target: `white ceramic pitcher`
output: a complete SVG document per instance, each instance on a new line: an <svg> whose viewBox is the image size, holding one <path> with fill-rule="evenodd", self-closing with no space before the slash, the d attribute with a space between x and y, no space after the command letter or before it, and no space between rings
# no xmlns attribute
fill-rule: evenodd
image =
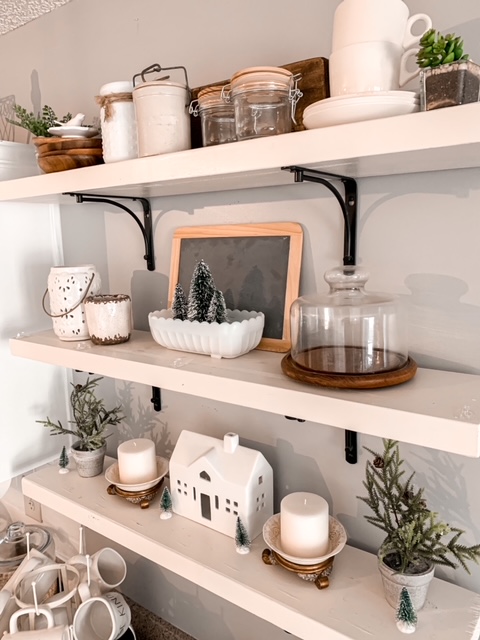
<svg viewBox="0 0 480 640"><path fill-rule="evenodd" d="M343 0L337 8L334 16L332 40L332 51L334 52L344 47L363 42L370 42L387 41L407 49L418 43L423 33L432 27L432 21L428 15L421 13L415 14L409 17L409 10L403 0ZM421 33L414 34L415 25L422 24Z"/></svg>

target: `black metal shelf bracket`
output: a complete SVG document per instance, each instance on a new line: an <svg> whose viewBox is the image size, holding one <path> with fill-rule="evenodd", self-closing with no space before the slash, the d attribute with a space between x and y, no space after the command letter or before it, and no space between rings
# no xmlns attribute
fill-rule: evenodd
<svg viewBox="0 0 480 640"><path fill-rule="evenodd" d="M281 169L294 173L294 182L313 182L321 184L331 191L337 200L341 208L344 221L344 228L343 265L355 265L356 261L357 210L358 200L357 185L355 179L345 176L298 166L286 166ZM356 431L345 430L345 460L351 464L356 464L358 460L357 435ZM330 181L342 181L344 188L344 197L334 185Z"/></svg>
<svg viewBox="0 0 480 640"><path fill-rule="evenodd" d="M121 209L127 213L134 219L141 231L143 237L145 249L144 259L147 261L147 268L150 272L155 270L155 262L153 236L152 214L149 200L142 197L116 196L98 196L94 194L68 192L62 195L69 195L76 198L77 203L103 203L115 206ZM136 213L121 203L117 202L118 199L125 199L133 201L137 201L141 204L143 211L143 224Z"/></svg>
<svg viewBox="0 0 480 640"><path fill-rule="evenodd" d="M160 412L162 409L161 393L161 389L157 387L152 387L152 396L151 401L153 405L154 410L158 412Z"/></svg>

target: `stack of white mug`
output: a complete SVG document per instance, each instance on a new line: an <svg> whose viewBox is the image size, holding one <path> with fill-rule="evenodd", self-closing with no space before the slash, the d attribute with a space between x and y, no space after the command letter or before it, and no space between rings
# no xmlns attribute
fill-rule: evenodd
<svg viewBox="0 0 480 640"><path fill-rule="evenodd" d="M401 0L343 0L336 10L334 17L332 44L332 51L329 63L331 97L359 95L369 95L373 92L383 92L385 96L397 91L418 74L418 69L408 70L410 60L418 51L417 45L421 37L432 25L430 17L421 13L410 16L408 6ZM422 33L414 35L413 31L417 30L421 27ZM417 99L413 94L411 99Z"/></svg>

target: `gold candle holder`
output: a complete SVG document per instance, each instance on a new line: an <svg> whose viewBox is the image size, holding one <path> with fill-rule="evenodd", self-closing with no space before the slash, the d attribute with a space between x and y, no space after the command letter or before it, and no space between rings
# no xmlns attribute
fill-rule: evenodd
<svg viewBox="0 0 480 640"><path fill-rule="evenodd" d="M297 564L286 559L277 552L267 548L262 551L262 559L265 564L272 565L279 565L288 570L295 573L301 578L307 581L314 583L319 590L329 587L329 577L333 568L334 555L321 563L309 565Z"/></svg>
<svg viewBox="0 0 480 640"><path fill-rule="evenodd" d="M107 488L107 493L110 495L116 495L125 499L129 502L135 504L139 504L141 509L145 509L149 507L150 503L154 498L163 482L163 478L155 485L147 489L139 491L126 491L111 483Z"/></svg>

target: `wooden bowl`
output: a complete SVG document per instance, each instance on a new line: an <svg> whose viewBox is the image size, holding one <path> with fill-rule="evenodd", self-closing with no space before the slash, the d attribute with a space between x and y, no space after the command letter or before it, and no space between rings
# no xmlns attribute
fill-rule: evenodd
<svg viewBox="0 0 480 640"><path fill-rule="evenodd" d="M36 159L41 170L46 173L55 172L102 164L103 162L103 156L93 155L86 155L82 154L78 155L74 155L60 154L61 155L45 156L40 156Z"/></svg>
<svg viewBox="0 0 480 640"><path fill-rule="evenodd" d="M38 137L33 140L37 150L37 161L41 170L46 173L55 172L95 165L103 163L102 146L102 138L84 138Z"/></svg>

